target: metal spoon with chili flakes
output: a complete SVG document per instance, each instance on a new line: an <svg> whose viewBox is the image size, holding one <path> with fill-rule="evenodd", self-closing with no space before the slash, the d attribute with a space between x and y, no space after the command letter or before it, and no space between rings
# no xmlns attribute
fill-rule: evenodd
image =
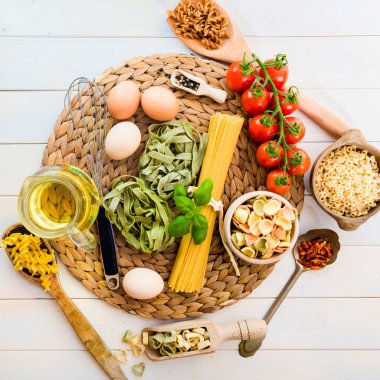
<svg viewBox="0 0 380 380"><path fill-rule="evenodd" d="M327 229L314 229L298 237L297 241L293 249L293 254L295 262L295 269L292 275L264 317L264 319L268 324L302 273L311 270L320 270L334 263L340 248L339 237L334 231ZM265 336L259 339L242 341L239 345L239 352L241 356L246 357L253 356L261 346Z"/></svg>

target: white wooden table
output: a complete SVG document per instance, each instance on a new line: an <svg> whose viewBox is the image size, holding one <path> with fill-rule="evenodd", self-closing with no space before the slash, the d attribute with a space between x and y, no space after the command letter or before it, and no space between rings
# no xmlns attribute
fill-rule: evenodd
<svg viewBox="0 0 380 380"><path fill-rule="evenodd" d="M173 36L166 24L165 10L175 5L175 1L135 0L0 0L0 232L17 220L16 203L18 191L23 178L35 171L39 166L45 144L63 104L64 93L72 79L81 75L92 77L107 68L135 56L169 51L186 52L186 48ZM213 355L153 364L144 358L147 366L143 379L229 379L233 378L276 379L343 379L378 380L380 375L380 216L375 217L356 232L341 232L333 220L319 209L308 191L301 219L301 232L320 227L332 228L339 233L343 246L336 264L320 272L307 273L302 276L272 321L264 344L255 357L244 359L237 354L237 342L226 343ZM222 4L239 24L255 52L264 59L280 52L288 54L292 81L360 129L371 142L380 147L379 103L380 99L380 25L378 18L380 3L376 0L331 0L311 1L295 0L284 1L220 0ZM13 380L32 379L51 380L107 379L102 371L85 350L56 304L49 296L16 273L2 250L0 257L0 379ZM127 328L139 332L143 327L157 322L136 317L111 307L88 291L60 265L61 280L66 291L95 327L113 351L124 346L120 339ZM262 317L292 272L293 263L290 255L277 265L273 274L248 298L211 316L216 322L227 322L250 317ZM307 130L304 147L314 157L333 140L306 118ZM124 369L131 379L135 378L128 364ZM132 364L141 361L130 354Z"/></svg>

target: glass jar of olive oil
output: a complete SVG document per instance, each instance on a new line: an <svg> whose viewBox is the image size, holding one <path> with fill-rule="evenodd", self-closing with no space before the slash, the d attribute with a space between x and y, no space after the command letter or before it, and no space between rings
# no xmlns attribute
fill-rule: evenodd
<svg viewBox="0 0 380 380"><path fill-rule="evenodd" d="M97 188L91 178L79 168L66 164L58 164L43 167L33 175L25 179L18 198L18 212L22 223L32 234L49 239L60 239L68 237L79 247L87 251L95 250L96 244L94 236L88 231L96 219L100 203L100 196Z"/></svg>

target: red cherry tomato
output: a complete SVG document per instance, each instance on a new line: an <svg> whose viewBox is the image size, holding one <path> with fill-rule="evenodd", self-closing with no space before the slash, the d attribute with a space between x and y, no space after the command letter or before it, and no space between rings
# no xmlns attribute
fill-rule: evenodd
<svg viewBox="0 0 380 380"><path fill-rule="evenodd" d="M280 107L284 116L289 115L294 112L298 109L298 100L296 99L290 99L285 96L281 94L278 94L279 101L280 103ZM270 108L274 108L276 104L274 97L272 97L270 104Z"/></svg>
<svg viewBox="0 0 380 380"><path fill-rule="evenodd" d="M268 74L272 80L276 88L280 90L284 85L288 79L289 71L287 64L286 64L281 67L282 68L278 68L275 66L268 66L266 67ZM262 69L260 69L259 74L265 80L265 76ZM275 59L270 59L265 61L265 63L268 63L275 62ZM269 83L266 88L270 91L272 91L272 87Z"/></svg>
<svg viewBox="0 0 380 380"><path fill-rule="evenodd" d="M282 146L280 145L276 147L277 143L276 141L269 141L265 142L258 147L256 154L257 160L260 166L265 167L263 168L269 169L278 166L281 162L282 157L284 156L284 152Z"/></svg>
<svg viewBox="0 0 380 380"><path fill-rule="evenodd" d="M248 63L240 61L239 62L235 62L231 64L227 72L226 78L228 86L234 91L240 93L251 86L254 81L255 77L250 72L247 76L243 74L244 69L249 69L249 65L244 67Z"/></svg>
<svg viewBox="0 0 380 380"><path fill-rule="evenodd" d="M305 127L303 123L299 118L290 116L290 117L285 118L284 127L286 131L285 138L286 142L289 144L295 144L302 140L305 135Z"/></svg>
<svg viewBox="0 0 380 380"><path fill-rule="evenodd" d="M295 147L291 150L293 151L288 150L287 153L288 162L290 166L288 167L287 171L289 174L297 176L306 173L310 166L311 162L309 155L302 149Z"/></svg>
<svg viewBox="0 0 380 380"><path fill-rule="evenodd" d="M250 119L248 130L250 137L256 142L265 142L274 139L276 134L279 132L279 126L275 118L270 115L260 114Z"/></svg>
<svg viewBox="0 0 380 380"><path fill-rule="evenodd" d="M268 108L270 100L270 93L265 89L260 89L263 93L262 95L258 95L254 93L253 89L252 91L250 87L243 92L241 99L242 105L246 113L250 116L255 116L264 112Z"/></svg>
<svg viewBox="0 0 380 380"><path fill-rule="evenodd" d="M267 190L273 192L277 194L282 195L289 191L291 187L292 181L291 177L285 172L281 169L276 169L272 171L267 175L266 184L266 186Z"/></svg>

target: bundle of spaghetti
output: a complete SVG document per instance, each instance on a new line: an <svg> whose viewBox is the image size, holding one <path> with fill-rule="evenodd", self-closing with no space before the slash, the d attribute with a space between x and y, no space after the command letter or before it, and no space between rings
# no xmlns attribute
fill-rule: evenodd
<svg viewBox="0 0 380 380"><path fill-rule="evenodd" d="M216 113L211 117L209 127L209 140L198 182L200 185L206 178L210 178L213 182L213 187L212 196L216 201L220 200L224 191L224 186L227 174L244 120L243 118L237 115L231 115ZM200 292L202 287L207 265L209 252L216 218L216 213L211 206L204 206L202 212L208 222L208 229L206 239L199 245L195 244L190 234L185 235L182 239L168 284L172 290L179 292Z"/></svg>

